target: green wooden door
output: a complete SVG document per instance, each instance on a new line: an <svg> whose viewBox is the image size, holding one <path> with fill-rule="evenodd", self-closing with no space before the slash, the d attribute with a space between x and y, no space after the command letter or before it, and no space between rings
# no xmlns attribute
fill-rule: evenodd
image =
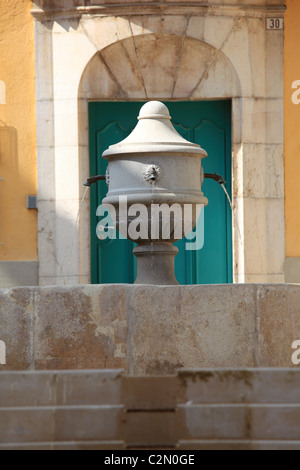
<svg viewBox="0 0 300 470"><path fill-rule="evenodd" d="M175 272L177 280L181 284L226 283L232 282L232 255L231 210L222 187L216 182L210 179L205 179L202 189L209 201L198 221L204 231L204 244L200 250L185 250L185 240L177 241L179 252L175 258ZM231 103L228 99L223 101L187 102L166 102L171 114L173 125L182 136L190 141L200 144L209 154L203 161L204 172L221 174L227 182L226 187L229 194L231 194ZM90 187L91 233L91 283L133 283L136 276L136 261L132 251L134 244L125 239L108 240L99 240L96 235L96 228L99 218L96 217L96 209L108 191L105 181L99 181ZM89 102L89 117L90 175L105 174L107 161L100 156L109 146L122 140L130 133L137 123L137 118L142 102Z"/></svg>

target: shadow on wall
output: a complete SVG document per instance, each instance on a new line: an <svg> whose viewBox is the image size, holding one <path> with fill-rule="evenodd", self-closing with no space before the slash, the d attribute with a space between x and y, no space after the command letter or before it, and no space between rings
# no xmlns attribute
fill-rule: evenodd
<svg viewBox="0 0 300 470"><path fill-rule="evenodd" d="M0 165L6 159L11 164L13 164L14 169L17 165L18 159L18 144L17 131L14 127L8 126L2 121L0 119Z"/></svg>
<svg viewBox="0 0 300 470"><path fill-rule="evenodd" d="M4 288L16 286L36 285L38 283L37 274L37 262L25 261L8 261L4 259L8 252L13 253L14 247L12 239L16 240L16 234L22 230L22 215L19 209L15 209L16 193L17 186L22 194L26 192L24 177L19 167L18 133L16 128L7 125L0 119L0 221L0 287ZM24 210L26 210L26 200L24 195L23 197Z"/></svg>
<svg viewBox="0 0 300 470"><path fill-rule="evenodd" d="M89 6L90 4L89 0L71 0L63 2L60 0L35 0L31 11L34 17L38 18L45 13L50 12L56 13L62 11L74 8L75 10L79 7ZM54 19L48 18L47 17L47 21L43 22L43 27L44 27L51 31L53 27L54 22L60 25L60 27L69 32L73 30L77 30L79 26L80 18L76 17L72 18L60 18L59 16Z"/></svg>
<svg viewBox="0 0 300 470"><path fill-rule="evenodd" d="M5 202L9 196L8 192L10 187L5 188L6 180L6 173L2 173L8 168L12 169L11 170L13 175L16 176L17 169L18 163L18 140L17 131L14 127L8 126L2 121L0 119L0 199L2 203L0 207L0 245L3 245L4 229L5 219L4 206Z"/></svg>

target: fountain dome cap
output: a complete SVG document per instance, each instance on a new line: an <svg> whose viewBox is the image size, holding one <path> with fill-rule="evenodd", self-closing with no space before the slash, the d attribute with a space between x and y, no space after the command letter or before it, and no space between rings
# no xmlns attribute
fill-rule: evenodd
<svg viewBox="0 0 300 470"><path fill-rule="evenodd" d="M111 145L101 156L108 159L118 157L124 154L135 154L147 154L151 153L168 154L182 154L186 156L198 154L202 158L207 156L206 152L200 145L192 143L185 139L176 131L171 122L171 117L168 108L164 103L157 101L149 101L141 107L138 118L138 123L129 136L115 145Z"/></svg>
<svg viewBox="0 0 300 470"><path fill-rule="evenodd" d="M151 101L146 103L141 107L138 118L138 120L145 119L167 119L171 120L171 117L168 109L166 105L161 102L157 101Z"/></svg>

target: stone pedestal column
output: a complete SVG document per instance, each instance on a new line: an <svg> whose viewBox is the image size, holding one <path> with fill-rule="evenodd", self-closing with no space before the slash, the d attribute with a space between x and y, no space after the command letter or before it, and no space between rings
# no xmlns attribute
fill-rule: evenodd
<svg viewBox="0 0 300 470"><path fill-rule="evenodd" d="M174 271L174 265L175 257L179 249L171 244L149 244L147 245L141 245L133 249L133 252L137 259L137 276L135 284L146 284L161 285L178 284Z"/></svg>

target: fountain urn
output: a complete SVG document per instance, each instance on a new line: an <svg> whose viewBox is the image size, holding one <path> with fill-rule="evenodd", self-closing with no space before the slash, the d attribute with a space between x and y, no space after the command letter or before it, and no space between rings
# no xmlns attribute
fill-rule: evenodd
<svg viewBox="0 0 300 470"><path fill-rule="evenodd" d="M136 126L128 137L104 151L102 156L108 160L107 180L109 188L107 194L101 203L113 205L118 215L116 227L125 237L134 241L138 245L133 251L137 259L137 276L135 284L157 284L161 285L178 284L174 272L174 259L179 249L172 244L186 235L186 228L193 229L197 222L197 211L191 209L206 205L208 201L201 190L204 176L201 161L207 154L201 146L185 140L173 127L167 106L159 101L149 101L141 107Z"/></svg>

